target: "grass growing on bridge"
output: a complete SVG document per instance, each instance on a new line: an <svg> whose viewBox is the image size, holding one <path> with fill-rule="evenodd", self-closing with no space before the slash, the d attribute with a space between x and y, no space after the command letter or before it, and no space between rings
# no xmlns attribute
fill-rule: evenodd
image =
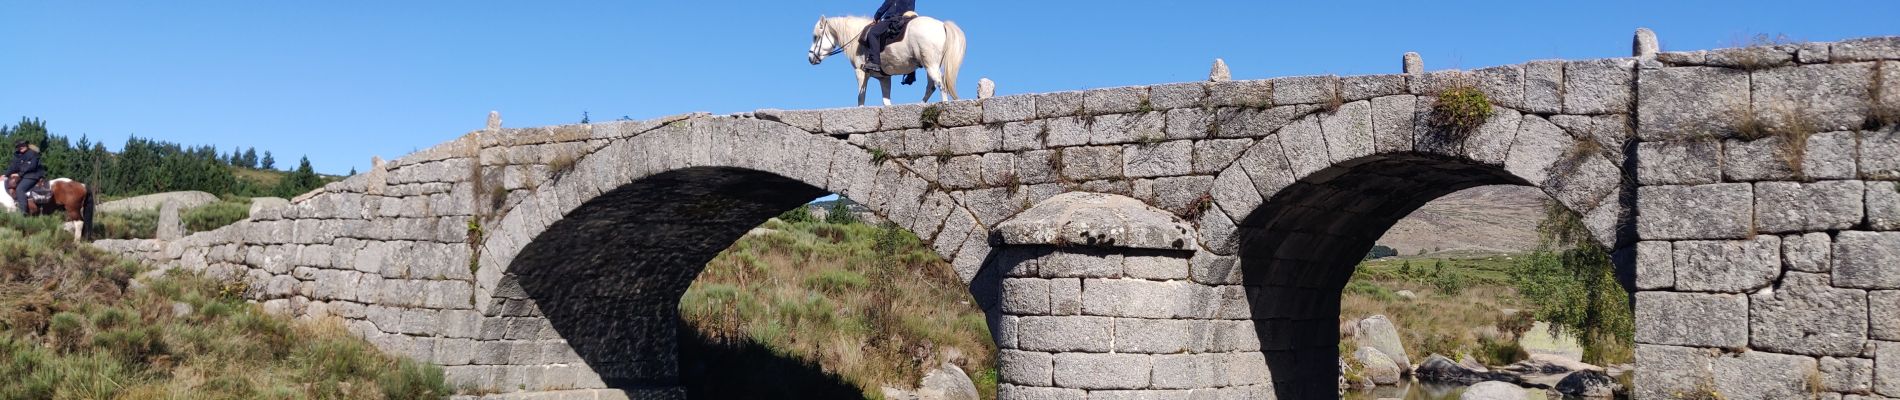
<svg viewBox="0 0 1900 400"><path fill-rule="evenodd" d="M949 265L913 235L899 228L863 224L772 220L745 237L710 262L681 300L682 318L701 336L736 346L764 346L780 356L815 363L820 369L858 387L866 398L879 398L881 386L910 389L924 373L947 361L967 371L985 398L995 398L994 348L983 315ZM764 369L748 370L739 365L720 374L782 374ZM712 377L713 382L744 378Z"/></svg>
<svg viewBox="0 0 1900 400"><path fill-rule="evenodd" d="M440 368L378 353L365 341L350 336L337 321L296 321L269 315L238 297L245 287L177 271L132 286L131 279L145 268L75 241L58 230L57 219L0 215L0 378L0 399L182 398L201 399L302 399L309 398L410 399L439 398L449 393Z"/></svg>

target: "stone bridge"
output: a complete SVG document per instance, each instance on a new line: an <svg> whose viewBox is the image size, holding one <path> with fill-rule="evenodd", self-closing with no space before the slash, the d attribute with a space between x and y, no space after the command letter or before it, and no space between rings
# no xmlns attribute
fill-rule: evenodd
<svg viewBox="0 0 1900 400"><path fill-rule="evenodd" d="M526 128L489 127L392 161L226 227L170 241L102 241L98 244L157 263L249 281L249 295L271 311L306 317L335 316L382 349L445 366L451 381L503 393L495 397L679 398L675 319L679 297L709 259L764 220L830 192L855 200L927 241L971 287L1000 349L1001 399L1322 398L1334 396L1341 290L1369 245L1396 221L1435 197L1478 185L1534 186L1582 217L1597 241L1614 250L1621 280L1634 293L1639 400L1712 390L1737 398L1900 398L1900 117L1900 37L1691 52L1661 52L1644 29L1630 58L1529 63L1465 71L1423 72L1411 55L1402 74L1182 83L873 108L686 115L652 120ZM1479 89L1495 110L1481 125L1441 123L1437 96L1459 86Z"/></svg>

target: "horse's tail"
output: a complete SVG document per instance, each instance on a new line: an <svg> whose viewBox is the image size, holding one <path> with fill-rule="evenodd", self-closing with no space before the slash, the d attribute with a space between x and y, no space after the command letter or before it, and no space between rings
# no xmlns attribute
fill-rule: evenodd
<svg viewBox="0 0 1900 400"><path fill-rule="evenodd" d="M944 74L943 88L952 99L960 99L956 89L957 78L964 58L967 43L963 31L954 22L944 21L945 38L944 45L944 53L942 59Z"/></svg>
<svg viewBox="0 0 1900 400"><path fill-rule="evenodd" d="M91 238L95 229L94 224L95 200L98 194L96 188L89 184L86 184L86 193L81 212L82 216L81 238L83 240L87 238Z"/></svg>

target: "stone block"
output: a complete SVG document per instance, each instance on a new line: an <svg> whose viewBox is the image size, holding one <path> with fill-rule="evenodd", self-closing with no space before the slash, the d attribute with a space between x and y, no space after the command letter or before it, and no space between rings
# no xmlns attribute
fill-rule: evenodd
<svg viewBox="0 0 1900 400"><path fill-rule="evenodd" d="M1524 98L1525 82L1524 69L1522 65L1506 65L1479 69L1470 72L1469 76L1473 78L1477 87L1486 94L1491 102L1512 109L1524 109Z"/></svg>
<svg viewBox="0 0 1900 400"><path fill-rule="evenodd" d="M1388 74L1386 75L1366 75L1345 77L1339 78L1339 87L1341 100L1348 102L1371 99L1386 96L1406 94L1407 86L1406 76L1401 74Z"/></svg>
<svg viewBox="0 0 1900 400"><path fill-rule="evenodd" d="M1885 290L1900 289L1900 258L1900 232L1843 231L1836 234L1833 249L1833 284L1840 287Z"/></svg>
<svg viewBox="0 0 1900 400"><path fill-rule="evenodd" d="M1109 354L1063 353L1054 356L1054 385L1061 387L1093 390L1104 389L1138 389L1148 387L1152 364L1150 356L1131 354Z"/></svg>
<svg viewBox="0 0 1900 400"><path fill-rule="evenodd" d="M1671 242L1661 241L1644 241L1637 244L1636 252L1637 256L1635 285L1638 290L1648 290L1665 289L1673 287L1675 283L1673 260L1673 248Z"/></svg>
<svg viewBox="0 0 1900 400"><path fill-rule="evenodd" d="M1231 169L1216 177L1211 193L1214 201L1223 210L1254 210L1262 204L1264 199L1260 194L1253 181L1243 169Z"/></svg>
<svg viewBox="0 0 1900 400"><path fill-rule="evenodd" d="M1196 108L1179 108L1165 111L1165 123L1164 134L1167 139L1197 139L1211 136L1211 117L1208 109Z"/></svg>
<svg viewBox="0 0 1900 400"><path fill-rule="evenodd" d="M1375 98L1371 100L1375 152L1380 153L1410 151L1414 145L1416 95L1396 95Z"/></svg>
<svg viewBox="0 0 1900 400"><path fill-rule="evenodd" d="M1826 231L1847 229L1859 224L1863 220L1864 209L1862 201L1865 195L1863 183L1859 181L1824 181L1812 183L1778 182L1760 182L1755 184L1756 220L1759 231L1776 233L1804 231Z"/></svg>
<svg viewBox="0 0 1900 400"><path fill-rule="evenodd" d="M1227 385L1232 386L1267 385L1272 381L1265 354L1260 352L1245 352L1243 353L1230 353L1220 354L1222 371L1226 378Z"/></svg>
<svg viewBox="0 0 1900 400"><path fill-rule="evenodd" d="M1137 279L1162 280L1180 280L1187 279L1189 275L1189 260L1186 252L1144 252L1137 254L1129 254L1124 256L1124 276Z"/></svg>
<svg viewBox="0 0 1900 400"><path fill-rule="evenodd" d="M1579 140L1591 140L1600 144L1602 148L1614 150L1620 152L1627 147L1626 143L1632 135L1628 114L1607 114L1605 115L1554 115L1549 117L1550 122L1559 126Z"/></svg>
<svg viewBox="0 0 1900 400"><path fill-rule="evenodd" d="M1125 175L1132 178L1187 175L1192 172L1193 152L1193 142L1184 140L1125 145L1122 152L1124 159L1122 169Z"/></svg>
<svg viewBox="0 0 1900 400"><path fill-rule="evenodd" d="M1214 107L1235 107L1268 108L1273 106L1272 91L1273 81L1259 80L1237 81L1214 82L1209 84L1209 93L1207 104Z"/></svg>
<svg viewBox="0 0 1900 400"><path fill-rule="evenodd" d="M1188 390L1163 390L1143 389L1141 390L1117 390L1091 391L1089 395L1089 400L1190 400L1192 391Z"/></svg>
<svg viewBox="0 0 1900 400"><path fill-rule="evenodd" d="M1077 181L1117 178L1123 178L1121 146L1095 146L1091 147L1074 147L1059 149L1061 156L1061 175L1067 179Z"/></svg>
<svg viewBox="0 0 1900 400"><path fill-rule="evenodd" d="M1037 118L1042 119L1057 117L1067 117L1083 115L1084 107L1084 97L1083 92L1056 92L1036 95Z"/></svg>
<svg viewBox="0 0 1900 400"><path fill-rule="evenodd" d="M1815 232L1806 234L1782 236L1782 252L1784 264L1789 270L1807 272L1830 272L1831 266L1832 238L1826 233Z"/></svg>
<svg viewBox="0 0 1900 400"><path fill-rule="evenodd" d="M1371 110L1370 101L1356 101L1350 103L1346 103L1329 113L1318 114L1329 155L1333 163L1339 163L1374 154L1374 137L1372 129Z"/></svg>
<svg viewBox="0 0 1900 400"><path fill-rule="evenodd" d="M1894 341L1900 341L1900 290L1878 290L1868 292L1869 322L1869 337L1875 340Z"/></svg>
<svg viewBox="0 0 1900 400"><path fill-rule="evenodd" d="M1012 315L1047 315L1049 311L1049 300L1048 279L1022 278L1014 279L1005 279L1002 284L1002 312Z"/></svg>
<svg viewBox="0 0 1900 400"><path fill-rule="evenodd" d="M1748 237L1753 230L1753 191L1751 185L1743 183L1684 186L1647 186L1639 188L1637 196L1638 236L1645 240L1697 239L1736 239Z"/></svg>
<svg viewBox="0 0 1900 400"><path fill-rule="evenodd" d="M1768 286L1779 276L1781 269L1780 244L1777 236L1763 235L1751 240L1727 241L1683 241L1674 243L1672 262L1675 272L1675 286L1678 290L1689 291L1742 293Z"/></svg>
<svg viewBox="0 0 1900 400"><path fill-rule="evenodd" d="M1516 111L1506 108L1495 109L1490 117L1463 141L1464 155L1471 160L1490 165L1503 166L1521 122L1522 115Z"/></svg>
<svg viewBox="0 0 1900 400"><path fill-rule="evenodd" d="M1716 392L1762 399L1784 399L1805 398L1811 394L1808 386L1817 370L1817 362L1814 358L1757 351L1750 351L1718 357L1713 361L1711 368L1714 383L1713 388Z"/></svg>
<svg viewBox="0 0 1900 400"><path fill-rule="evenodd" d="M1793 354L1851 357L1859 355L1868 338L1869 306L1867 291L1829 287L1829 277L1824 274L1789 272L1782 280L1780 287L1773 291L1765 291L1750 296L1750 342L1753 349Z"/></svg>
<svg viewBox="0 0 1900 400"><path fill-rule="evenodd" d="M1251 139L1215 139L1194 141L1192 173L1199 174L1213 174L1218 173L1225 169L1243 154L1255 141Z"/></svg>
<svg viewBox="0 0 1900 400"><path fill-rule="evenodd" d="M1879 342L1875 351L1874 389L1876 393L1886 396L1900 397L1900 342Z"/></svg>
<svg viewBox="0 0 1900 400"><path fill-rule="evenodd" d="M1149 88L1148 98L1152 108L1160 110L1191 108L1201 107L1208 94L1208 90L1205 84L1196 82L1155 85Z"/></svg>
<svg viewBox="0 0 1900 400"><path fill-rule="evenodd" d="M1711 294L1660 292L1649 291L1635 294L1635 338L1638 343L1739 349L1748 346L1748 300L1746 296L1735 294ZM1639 369L1645 364L1639 360Z"/></svg>
<svg viewBox="0 0 1900 400"><path fill-rule="evenodd" d="M1171 281L1163 282L1129 279L1089 279L1083 286L1083 313L1089 315L1143 318L1174 318L1195 316L1197 311L1194 306L1211 302L1195 302L1212 292L1204 286L1183 281Z"/></svg>
<svg viewBox="0 0 1900 400"><path fill-rule="evenodd" d="M956 101L940 102L927 107L933 107L937 110L936 126L941 127L951 127L968 126L981 124L983 115L982 100L960 100ZM929 121L925 121L927 126Z"/></svg>
<svg viewBox="0 0 1900 400"><path fill-rule="evenodd" d="M1091 278L1118 277L1123 269L1123 257L1120 253L1089 249L1071 249L1051 253L1043 258L1039 266L1039 274L1045 278L1087 277Z"/></svg>
<svg viewBox="0 0 1900 400"><path fill-rule="evenodd" d="M1225 385L1225 377L1220 369L1220 354L1171 354L1152 357L1153 372L1151 379L1152 387L1160 389L1188 389L1217 387Z"/></svg>
<svg viewBox="0 0 1900 400"><path fill-rule="evenodd" d="M1143 142L1163 140L1167 137L1165 133L1165 112L1139 112L1137 113L1096 115L1090 125L1090 143L1099 145Z"/></svg>
<svg viewBox="0 0 1900 400"><path fill-rule="evenodd" d="M938 168L938 175L936 182L943 187L949 189L966 189L979 187L983 185L982 178L982 156L970 155L951 157L944 161L942 166Z"/></svg>
<svg viewBox="0 0 1900 400"><path fill-rule="evenodd" d="M1525 116L1522 122L1503 164L1506 170L1530 182L1545 182L1549 180L1552 167L1564 161L1564 157L1581 156L1592 156L1588 154L1574 155L1576 142L1559 127L1542 118L1534 116Z"/></svg>
<svg viewBox="0 0 1900 400"><path fill-rule="evenodd" d="M1764 123L1773 126L1786 126L1788 118L1802 118L1815 129L1826 131L1842 131L1860 128L1868 103L1873 63L1853 63L1849 64L1822 64L1760 70L1751 73L1753 110Z"/></svg>
<svg viewBox="0 0 1900 400"><path fill-rule="evenodd" d="M1900 183L1888 181L1867 181L1866 186L1866 219L1867 225L1871 230L1886 231L1900 231Z"/></svg>
<svg viewBox="0 0 1900 400"><path fill-rule="evenodd" d="M1900 59L1900 37L1890 36L1881 37L1859 38L1832 43L1831 50L1831 59L1835 62L1882 60ZM1891 396L1900 396L1900 394L1887 394Z"/></svg>
<svg viewBox="0 0 1900 400"><path fill-rule="evenodd" d="M1303 177L1331 166L1332 162L1328 153L1322 128L1318 122L1312 119L1302 119L1281 129L1276 136L1280 138L1282 145L1287 149L1285 153L1295 177Z"/></svg>
<svg viewBox="0 0 1900 400"><path fill-rule="evenodd" d="M1031 121L1013 122L1003 124L1001 150L1011 152L1042 149L1044 145L1042 139L1047 122L1040 120Z"/></svg>
<svg viewBox="0 0 1900 400"><path fill-rule="evenodd" d="M1169 354L1182 353L1205 346L1207 329L1209 322L1205 320L1181 320L1126 318L1116 318L1114 322L1114 351L1120 353Z"/></svg>
<svg viewBox="0 0 1900 400"><path fill-rule="evenodd" d="M1747 72L1733 69L1710 67L1679 67L1648 70L1637 76L1638 106L1638 136L1647 141L1680 140L1727 132L1731 127L1733 114L1749 106L1749 77Z"/></svg>
<svg viewBox="0 0 1900 400"><path fill-rule="evenodd" d="M1084 92L1084 108L1088 114L1098 115L1144 111L1152 111L1152 105L1148 100L1148 88L1144 86L1135 86L1133 87L1124 87L1088 90Z"/></svg>
<svg viewBox="0 0 1900 400"><path fill-rule="evenodd" d="M1320 104L1335 100L1337 95L1338 77L1330 75L1282 78L1273 80L1272 100L1275 105L1298 104Z"/></svg>
<svg viewBox="0 0 1900 400"><path fill-rule="evenodd" d="M1114 326L1114 319L1106 317L1080 316L1025 316L1018 319L1018 346L1020 350L1054 352L1083 352L1104 353L1112 350Z"/></svg>
<svg viewBox="0 0 1900 400"><path fill-rule="evenodd" d="M1719 183L1722 178L1722 147L1720 142L1704 140L1686 140L1682 141L1645 142L1637 144L1637 181L1644 185L1694 185Z"/></svg>
<svg viewBox="0 0 1900 400"><path fill-rule="evenodd" d="M994 97L982 100L983 116L983 123L988 124L1007 122L1027 121L1034 118L1036 111L1035 96L1029 95L1015 95L1017 96Z"/></svg>
<svg viewBox="0 0 1900 400"><path fill-rule="evenodd" d="M1190 260L1190 274L1193 281L1197 283L1213 285L1236 285L1242 283L1242 269L1237 257L1217 255L1209 252L1196 252Z"/></svg>
<svg viewBox="0 0 1900 400"><path fill-rule="evenodd" d="M879 130L879 109L870 107L856 107L825 110L821 113L823 133L836 135L843 134L869 133Z"/></svg>
<svg viewBox="0 0 1900 400"><path fill-rule="evenodd" d="M1554 114L1563 112L1563 91L1565 62L1558 60L1540 60L1530 62L1524 65L1525 76L1524 95L1524 111L1534 113Z"/></svg>
<svg viewBox="0 0 1900 400"><path fill-rule="evenodd" d="M1643 344L1636 345L1636 360L1635 367L1644 373L1634 374L1632 398L1651 399L1668 399L1677 398L1686 394L1704 392L1713 384L1712 366L1716 351L1711 349Z"/></svg>
<svg viewBox="0 0 1900 400"><path fill-rule="evenodd" d="M998 378L1004 383L1024 385L1045 386L1053 386L1053 355L1048 353L1012 350L999 350L998 357Z"/></svg>
<svg viewBox="0 0 1900 400"><path fill-rule="evenodd" d="M887 132L905 129L916 129L924 127L921 120L922 111L929 105L925 103L916 103L879 107L875 108L878 112L880 123L879 129Z"/></svg>
<svg viewBox="0 0 1900 400"><path fill-rule="evenodd" d="M1077 278L1051 279L1049 283L1051 310L1052 315L1079 315L1082 311L1082 295L1081 279Z"/></svg>
<svg viewBox="0 0 1900 400"><path fill-rule="evenodd" d="M1863 179L1895 180L1900 179L1900 129L1889 129L1882 131L1860 131L1860 138L1859 171Z"/></svg>
<svg viewBox="0 0 1900 400"><path fill-rule="evenodd" d="M1084 400L1088 398L1088 392L1083 390L1051 387L1037 387L1003 384L998 385L997 398L1002 399L1047 400Z"/></svg>
<svg viewBox="0 0 1900 400"><path fill-rule="evenodd" d="M1818 371L1820 375L1820 389L1833 392L1854 393L1870 393L1872 389L1872 380L1874 365L1873 360L1862 358L1849 358L1821 357L1818 363Z"/></svg>
<svg viewBox="0 0 1900 400"><path fill-rule="evenodd" d="M1858 142L1857 133L1850 131L1815 133L1807 138L1804 155L1801 160L1801 169L1805 178L1810 179L1854 179L1858 178Z"/></svg>
<svg viewBox="0 0 1900 400"><path fill-rule="evenodd" d="M1794 163L1786 155L1790 148L1780 135L1748 141L1726 139L1723 149L1722 168L1724 176L1731 181L1793 180L1797 177Z"/></svg>

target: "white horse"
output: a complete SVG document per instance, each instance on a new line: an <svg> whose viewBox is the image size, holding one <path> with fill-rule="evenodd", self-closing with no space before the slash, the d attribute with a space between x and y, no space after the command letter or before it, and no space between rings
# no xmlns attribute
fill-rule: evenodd
<svg viewBox="0 0 1900 400"><path fill-rule="evenodd" d="M850 61L858 83L858 106L864 106L868 77L878 78L883 95L883 105L891 105L891 76L910 74L921 68L925 70L928 80L923 101L928 102L935 91L942 89L944 102L958 98L955 85L966 47L965 35L955 23L927 17L917 17L908 22L902 40L888 44L881 55L882 67L888 75L869 72L860 67L866 60L860 49L860 37L874 21L863 17L821 17L813 30L813 40L807 59L815 66L832 54L845 53Z"/></svg>

